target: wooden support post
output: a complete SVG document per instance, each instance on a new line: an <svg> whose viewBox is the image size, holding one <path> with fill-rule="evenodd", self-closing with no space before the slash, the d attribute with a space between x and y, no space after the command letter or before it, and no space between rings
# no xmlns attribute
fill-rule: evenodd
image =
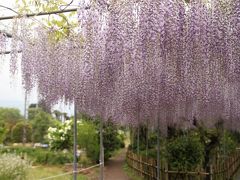
<svg viewBox="0 0 240 180"><path fill-rule="evenodd" d="M168 164L166 162L165 166L166 172L165 173L166 177L165 180L169 180L169 176L168 172L169 174L168 169Z"/></svg>
<svg viewBox="0 0 240 180"><path fill-rule="evenodd" d="M210 165L209 174L210 177L209 180L213 180L213 170L212 165Z"/></svg>

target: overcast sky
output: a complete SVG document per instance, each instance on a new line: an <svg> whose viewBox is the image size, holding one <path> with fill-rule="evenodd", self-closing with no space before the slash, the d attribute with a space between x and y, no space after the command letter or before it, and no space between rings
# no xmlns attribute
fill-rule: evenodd
<svg viewBox="0 0 240 180"><path fill-rule="evenodd" d="M9 63L10 57L9 55L3 56L0 55L0 107L15 107L21 110L22 114L23 113L24 103L24 91L21 84L21 75L20 68L19 68L18 75L15 77L11 77L9 71ZM11 30L11 20L6 20L4 21L0 21L0 30L6 30L10 32ZM11 8L16 9L15 0L0 0L0 5L6 6ZM33 103L37 103L37 93L35 89L28 97L28 104ZM60 111L64 111L69 113L72 114L72 108L67 107L61 104L57 106L56 105L55 109L59 109ZM0 7L0 16L4 16L15 15L15 13ZM20 61L19 63L19 67L20 67Z"/></svg>
<svg viewBox="0 0 240 180"><path fill-rule="evenodd" d="M21 76L20 72L16 77L10 77L9 68L9 55L5 56L0 56L0 106L5 107L14 107L19 108L22 112L24 105L24 94L23 90L21 86ZM11 21L7 20L3 21L0 21L0 30L6 30L11 27ZM0 5L3 5L8 7L15 8L14 5L15 0L0 0ZM0 16L5 16L14 15L14 13L10 11L0 7ZM33 101L36 101L36 97L35 95L35 100Z"/></svg>

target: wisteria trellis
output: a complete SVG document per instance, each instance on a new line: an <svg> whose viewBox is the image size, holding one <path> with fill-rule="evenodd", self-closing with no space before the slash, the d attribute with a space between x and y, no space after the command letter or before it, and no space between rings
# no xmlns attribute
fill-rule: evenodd
<svg viewBox="0 0 240 180"><path fill-rule="evenodd" d="M223 118L229 126L232 122L236 124L230 128L236 128L240 114L240 0L193 0L188 4L180 0L114 0L110 1L102 0L81 0L78 16L80 25L78 36L71 36L57 43L49 40L49 31L43 28L38 28L35 35L31 36L30 30L23 27L20 35L22 40L22 66L24 86L28 92L37 84L39 95L52 105L62 99L68 102L76 101L80 112L84 112L93 116L99 115L104 119L110 119L119 123L136 124L149 119L154 123L158 117L163 128L168 124L177 123L183 118L190 120L194 117L203 121L209 126L219 117ZM0 38L2 44L2 34Z"/></svg>

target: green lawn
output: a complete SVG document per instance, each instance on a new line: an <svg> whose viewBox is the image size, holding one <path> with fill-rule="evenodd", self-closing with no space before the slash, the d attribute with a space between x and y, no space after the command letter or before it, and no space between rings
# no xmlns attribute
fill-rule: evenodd
<svg viewBox="0 0 240 180"><path fill-rule="evenodd" d="M39 179L48 177L53 176L59 175L68 172L62 171L64 170L60 167L56 166L36 166L38 167L33 167L30 169L29 170L27 176L27 180L39 180ZM51 180L68 180L73 179L73 176L71 175L65 175L63 176L59 176L55 178L51 178ZM87 180L88 178L86 176L78 174L78 180Z"/></svg>

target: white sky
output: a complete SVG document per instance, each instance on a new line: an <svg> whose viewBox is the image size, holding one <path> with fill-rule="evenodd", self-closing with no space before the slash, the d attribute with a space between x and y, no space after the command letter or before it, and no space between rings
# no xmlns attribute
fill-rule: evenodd
<svg viewBox="0 0 240 180"><path fill-rule="evenodd" d="M24 103L24 94L23 90L21 86L21 76L20 72L15 78L10 77L9 68L9 59L10 61L9 55L5 56L0 56L0 106L5 107L14 107L18 108L22 111L23 111ZM15 0L0 0L0 5L3 5L8 7L15 8L14 5ZM11 28L11 21L8 20L4 21L0 21L0 30L6 29L7 31L7 27ZM14 15L14 13L10 11L3 8L0 8L0 16L5 16ZM36 95L30 98L34 101L36 101Z"/></svg>
<svg viewBox="0 0 240 180"><path fill-rule="evenodd" d="M18 74L16 77L10 77L9 68L9 63L10 57L9 55L3 56L0 55L0 107L15 107L21 110L22 114L23 113L24 103L24 91L21 85L21 73L19 69ZM6 30L11 33L11 20L6 20L4 21L0 21L0 30ZM6 6L11 8L16 9L15 0L0 0L0 5ZM37 103L37 93L35 89L28 97L28 104L33 103ZM57 110L68 112L70 115L73 112L71 107L65 106L61 104L57 106L53 109L59 109ZM15 13L9 10L0 7L0 17L2 16L6 16L15 15ZM19 68L20 66L20 61L19 63Z"/></svg>

